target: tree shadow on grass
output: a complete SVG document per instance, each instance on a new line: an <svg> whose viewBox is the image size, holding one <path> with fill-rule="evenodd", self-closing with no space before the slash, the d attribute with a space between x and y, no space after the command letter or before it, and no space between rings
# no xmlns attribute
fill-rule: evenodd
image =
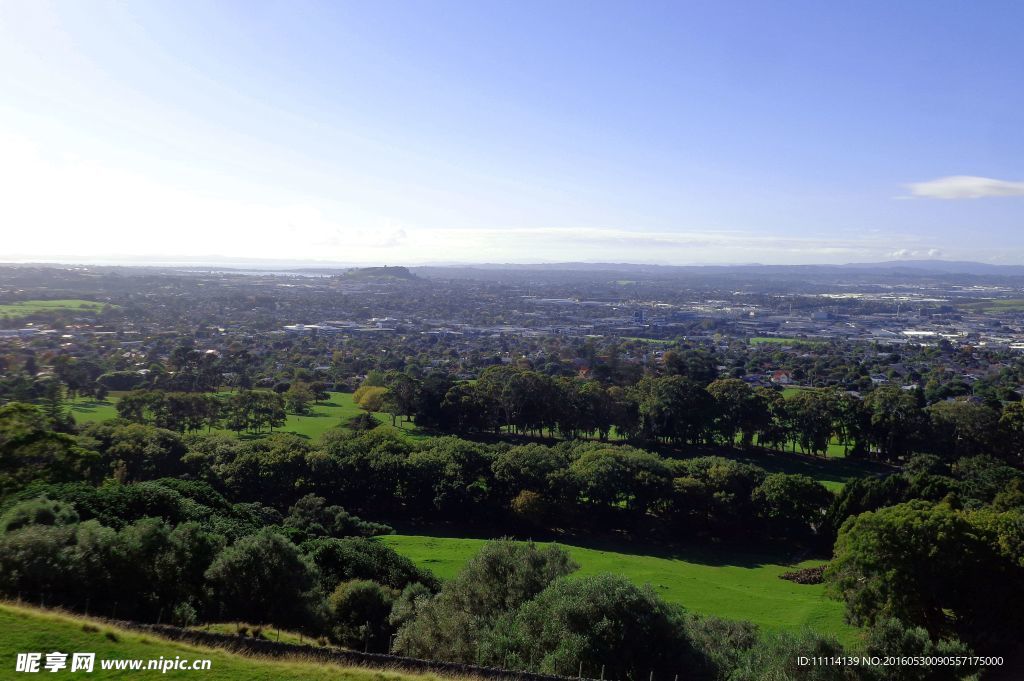
<svg viewBox="0 0 1024 681"><path fill-rule="evenodd" d="M803 474L820 481L844 483L852 479L893 474L900 470L896 467L879 462L843 457L823 457L794 452L757 448L747 450L738 448L709 446L693 446L682 449L661 447L656 450L664 456L671 458L686 459L704 456L720 456L741 462L758 466L772 473Z"/></svg>
<svg viewBox="0 0 1024 681"><path fill-rule="evenodd" d="M555 543L568 548L573 547L603 552L681 561L688 563L716 567L735 567L754 569L770 565L792 565L811 558L824 558L824 556L812 556L806 548L773 544L752 545L748 543L713 541L662 542L644 538L634 538L625 533L599 535L543 529L512 531L488 531L482 528L451 524L413 524L401 521L386 520L399 534L446 539L465 539L492 540L506 537L521 541L534 541L540 543Z"/></svg>

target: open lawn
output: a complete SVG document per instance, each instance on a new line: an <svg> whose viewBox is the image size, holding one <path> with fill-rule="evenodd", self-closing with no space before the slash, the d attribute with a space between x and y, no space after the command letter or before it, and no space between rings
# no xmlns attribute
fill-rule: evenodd
<svg viewBox="0 0 1024 681"><path fill-rule="evenodd" d="M285 426L274 431L294 434L313 440L317 439L330 428L343 426L349 419L361 413L361 409L353 402L351 393L331 392L328 400L311 406L311 413L307 415L288 414ZM71 411L77 423L83 424L117 418L116 404L117 394L113 394L107 400L99 401L86 398L77 399L71 402ZM393 429L407 437L417 439L422 437L411 422L403 422L399 421ZM375 415L382 424L381 428L392 429L390 415L379 413ZM215 431L234 435L233 431L220 429ZM254 437L244 433L241 437Z"/></svg>
<svg viewBox="0 0 1024 681"><path fill-rule="evenodd" d="M55 651L68 654L68 667L56 673L61 679L66 676L100 680L123 679L201 679L211 681L398 681L404 680L435 681L442 678L434 675L388 672L336 665L313 660L268 658L231 653L224 650L175 642L152 635L121 629L101 621L7 603L0 603L0 665L4 679L23 676L14 672L17 653L34 652L43 653L42 664L46 662L46 654ZM101 670L102 660L148 660L161 658L173 660L178 657L188 661L211 660L209 670L130 671ZM92 673L81 671L69 672L73 652L90 652L96 655ZM37 676L47 677L52 674L41 666Z"/></svg>
<svg viewBox="0 0 1024 681"><path fill-rule="evenodd" d="M1007 298L1005 299L996 299L969 303L962 306L966 309L978 312L993 313L1020 312L1024 312L1024 299L1018 298Z"/></svg>
<svg viewBox="0 0 1024 681"><path fill-rule="evenodd" d="M76 299L64 299L60 300L31 300L5 304L0 304L0 316L21 317L48 312L95 312L101 310L104 304L91 301Z"/></svg>
<svg viewBox="0 0 1024 681"><path fill-rule="evenodd" d="M820 457L795 453L759 449L750 451L735 450L723 455L733 459L759 466L772 473L804 474L818 481L833 492L840 491L846 482L853 479L894 473L892 468L880 463L846 458L841 456Z"/></svg>
<svg viewBox="0 0 1024 681"><path fill-rule="evenodd" d="M779 574L800 567L816 566L822 561L805 561L795 565L783 565L775 558L720 548L691 548L668 551L630 546L582 546L563 544L581 568L576 574L582 576L606 572L621 574L637 584L649 583L665 601L681 604L692 612L737 620L749 620L768 630L798 630L806 626L816 631L835 635L844 645L855 646L859 643L858 630L843 621L843 605L825 597L823 585L801 585L778 578ZM444 580L453 577L487 540L410 535L389 535L377 538Z"/></svg>
<svg viewBox="0 0 1024 681"><path fill-rule="evenodd" d="M674 345L677 341L673 339L663 339L639 337L624 337L620 340L630 341L634 341L654 344L657 345Z"/></svg>
<svg viewBox="0 0 1024 681"><path fill-rule="evenodd" d="M793 337L753 337L748 340L750 345L768 344L789 345L823 345L825 341L804 339Z"/></svg>

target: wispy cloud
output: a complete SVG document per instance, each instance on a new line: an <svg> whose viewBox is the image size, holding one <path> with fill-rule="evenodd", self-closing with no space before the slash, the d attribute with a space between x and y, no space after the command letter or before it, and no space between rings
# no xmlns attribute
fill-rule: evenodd
<svg viewBox="0 0 1024 681"><path fill-rule="evenodd" d="M922 249L909 249L903 248L889 253L888 256L894 259L929 259L940 258L944 255L941 249L934 248Z"/></svg>
<svg viewBox="0 0 1024 681"><path fill-rule="evenodd" d="M973 199L991 197L1024 196L1024 181L1011 181L975 176L958 175L960 176L949 176L923 182L908 184L912 196L916 197L949 200L958 199Z"/></svg>

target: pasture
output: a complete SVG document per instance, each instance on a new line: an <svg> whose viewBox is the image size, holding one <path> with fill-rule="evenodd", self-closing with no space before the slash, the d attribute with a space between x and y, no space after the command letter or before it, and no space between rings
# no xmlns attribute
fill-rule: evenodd
<svg viewBox="0 0 1024 681"><path fill-rule="evenodd" d="M826 341L793 337L776 337L753 337L748 340L749 345L782 345L793 346L797 345L816 346L826 345Z"/></svg>
<svg viewBox="0 0 1024 681"><path fill-rule="evenodd" d="M286 423L282 428L274 429L276 433L290 433L315 441L328 430L335 427L342 427L349 420L363 411L352 401L352 393L332 392L327 401L310 405L310 413L306 415L288 414ZM113 393L107 400L99 401L88 398L80 398L70 402L70 410L77 423L84 424L117 418L116 406L117 394ZM392 429L407 437L415 439L424 437L417 433L413 423L399 421L395 427L391 427L391 418L389 414L377 413L376 417L382 424L381 428ZM234 434L232 430L219 429L212 432ZM242 437L255 437L243 433Z"/></svg>
<svg viewBox="0 0 1024 681"><path fill-rule="evenodd" d="M822 561L807 561L785 566L775 557L744 553L720 547L665 550L653 547L603 545L585 546L562 544L581 567L575 575L584 576L607 572L621 574L637 584L650 584L664 600L682 605L692 612L737 620L748 620L768 630L799 630L805 627L834 636L845 645L856 647L859 643L858 630L843 621L843 606L825 596L823 585L802 585L780 579L779 575L795 568L818 565ZM388 535L377 538L444 580L452 578L487 540L413 535Z"/></svg>
<svg viewBox="0 0 1024 681"><path fill-rule="evenodd" d="M105 304L92 301L73 299L62 299L60 300L31 300L0 304L0 317L18 318L38 314L53 312L65 312L94 313L100 311Z"/></svg>

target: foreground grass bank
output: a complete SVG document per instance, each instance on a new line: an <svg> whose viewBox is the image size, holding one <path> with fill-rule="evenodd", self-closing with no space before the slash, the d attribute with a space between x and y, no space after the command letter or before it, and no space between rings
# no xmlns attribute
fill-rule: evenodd
<svg viewBox="0 0 1024 681"><path fill-rule="evenodd" d="M97 654L93 673L76 672L73 676L99 680L136 678L183 679L187 678L213 681L439 681L441 677L430 674L414 674L378 671L302 660L275 659L240 655L223 650L174 642L151 635L128 631L86 618L6 603L0 603L0 678L18 678L15 668L17 653L36 652L46 654L55 651L69 654L69 666L56 674L61 676L70 674L70 652L91 652ZM209 670L150 671L100 670L100 660L125 659L155 659L161 656L168 660L177 657L190 660L208 659L212 662ZM50 676L49 672L41 667L39 675Z"/></svg>
<svg viewBox="0 0 1024 681"><path fill-rule="evenodd" d="M859 646L859 630L843 622L843 605L825 597L823 585L802 585L780 579L779 575L795 568L818 565L822 561L805 561L795 565L782 565L770 557L743 553L721 548L705 549L699 548L664 552L618 547L583 547L564 544L581 569L576 574L582 576L607 572L623 575L637 584L650 584L664 600L682 605L692 612L737 620L749 620L767 630L797 631L805 627L819 633L833 635L848 648ZM444 580L453 577L482 546L486 540L412 535L391 535L378 538L419 565L430 570Z"/></svg>

